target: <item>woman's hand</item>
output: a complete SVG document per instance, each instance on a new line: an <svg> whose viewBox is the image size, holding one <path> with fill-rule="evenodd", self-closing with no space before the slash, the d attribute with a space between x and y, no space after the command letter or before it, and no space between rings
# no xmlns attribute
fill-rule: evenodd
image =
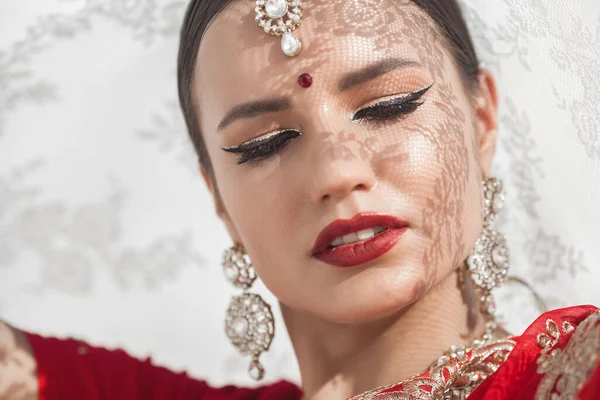
<svg viewBox="0 0 600 400"><path fill-rule="evenodd" d="M30 345L24 335L19 331L0 321L0 400L37 400L38 396L38 392L36 372L36 363L32 353Z"/></svg>

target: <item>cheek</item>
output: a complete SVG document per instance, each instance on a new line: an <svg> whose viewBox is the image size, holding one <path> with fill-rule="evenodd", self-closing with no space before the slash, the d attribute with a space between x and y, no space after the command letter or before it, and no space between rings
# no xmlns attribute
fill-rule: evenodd
<svg viewBox="0 0 600 400"><path fill-rule="evenodd" d="M421 252L419 261L433 276L449 271L464 260L481 230L481 204L479 175L475 156L473 118L462 110L470 110L468 101L455 95L459 89L442 82L436 87L436 94L414 115L406 120L403 126L388 130L377 145L378 153L375 158L379 176L387 180L403 195L407 197L420 245Z"/></svg>
<svg viewBox="0 0 600 400"><path fill-rule="evenodd" d="M428 179L431 185L426 203L422 210L422 221L425 235L430 243L423 256L424 266L436 267L445 266L447 270L461 263L475 239L473 237L473 217L477 218L480 213L476 212L479 197L478 192L479 185L472 138L474 134L470 117L461 110L468 110L469 104L455 95L459 89L451 87L447 84L442 84L438 89L439 99L433 102L437 115L436 122L428 129L423 131L423 136L429 143L433 156L430 161L432 175Z"/></svg>
<svg viewBox="0 0 600 400"><path fill-rule="evenodd" d="M293 243L289 236L293 234L293 229L285 229L291 226L296 226L293 220L297 214L294 210L298 210L296 202L300 201L300 197L295 195L297 188L294 182L290 180L279 155L275 155L256 165L228 165L222 168L223 172L218 178L221 185L221 192L224 204L241 240L252 259L261 278L262 266L280 262L278 253L286 253L289 243Z"/></svg>
<svg viewBox="0 0 600 400"><path fill-rule="evenodd" d="M247 164L235 165L235 155L227 159L218 160L219 165L215 168L220 191L226 209L229 215L234 222L241 236L252 237L253 231L258 228L255 221L265 217L265 213L281 201L282 192L278 183L282 178L280 156L274 155L266 162L258 164Z"/></svg>

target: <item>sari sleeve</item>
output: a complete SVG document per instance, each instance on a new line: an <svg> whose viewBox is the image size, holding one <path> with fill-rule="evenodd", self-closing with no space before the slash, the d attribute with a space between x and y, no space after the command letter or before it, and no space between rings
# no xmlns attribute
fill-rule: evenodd
<svg viewBox="0 0 600 400"><path fill-rule="evenodd" d="M230 385L218 388L211 387L205 381L194 379L183 372L177 373L153 364L151 357L143 360L132 357L122 350L111 350L92 346L79 340L50 338L31 333L23 332L31 345L37 364L37 371L39 394L39 400L157 400L161 399L176 400L190 399L199 400L249 400L286 398L287 399L300 399L300 389L288 381L282 381L272 385L252 389L235 387Z"/></svg>

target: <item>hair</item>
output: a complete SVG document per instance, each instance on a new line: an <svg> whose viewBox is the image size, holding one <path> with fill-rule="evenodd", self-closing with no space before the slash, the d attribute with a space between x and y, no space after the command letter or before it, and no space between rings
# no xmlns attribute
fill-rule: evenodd
<svg viewBox="0 0 600 400"><path fill-rule="evenodd" d="M179 97L180 103L191 140L196 150L200 165L212 180L216 188L213 169L200 128L196 110L192 97L192 85L199 47L203 34L211 20L233 0L191 0L186 11L180 33L180 39L177 68ZM476 86L479 67L479 62L470 33L457 0L410 0L426 12L435 22L448 42L451 53L454 57L460 72L470 87Z"/></svg>

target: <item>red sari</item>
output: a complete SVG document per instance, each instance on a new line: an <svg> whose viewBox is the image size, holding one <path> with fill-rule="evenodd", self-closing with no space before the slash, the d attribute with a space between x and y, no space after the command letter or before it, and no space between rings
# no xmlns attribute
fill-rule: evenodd
<svg viewBox="0 0 600 400"><path fill-rule="evenodd" d="M437 365L425 373L395 384L372 390L352 399L459 399L467 397L471 400L490 399L532 400L551 399L600 399L600 310L591 306L579 306L551 311L543 314L521 335L494 342ZM31 344L38 364L38 376L40 400L68 400L72 399L107 400L154 400L165 399L174 400L195 399L199 400L302 399L301 389L286 381L253 389L248 389L231 386L212 388L204 382L152 365L151 360L140 361L119 350L115 351L92 347L80 341L47 338L25 333Z"/></svg>

